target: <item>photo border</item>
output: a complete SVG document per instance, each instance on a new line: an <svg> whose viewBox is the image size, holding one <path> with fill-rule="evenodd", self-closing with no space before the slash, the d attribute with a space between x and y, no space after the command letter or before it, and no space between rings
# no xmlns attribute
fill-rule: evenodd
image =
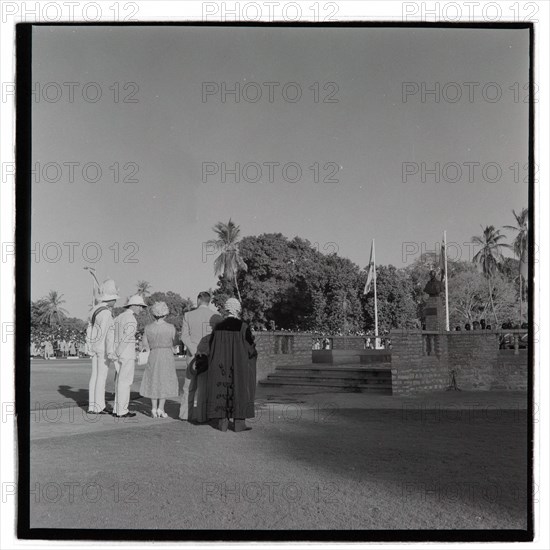
<svg viewBox="0 0 550 550"><path fill-rule="evenodd" d="M511 22L479 23L363 21L349 22L249 22L233 21L223 22L177 21L169 22L137 21L133 22L83 22L17 23L16 28L16 99L15 274L16 281L15 294L15 400L18 444L17 535L19 539L140 541L262 541L391 542L529 542L534 540L533 492L534 484L533 460L534 444L534 399L535 227L535 173L534 22ZM128 529L96 529L30 528L30 358L28 353L30 338L31 271L32 143L32 28L41 26L53 26L90 27L94 26L127 27L136 26L205 27L316 28L400 28L529 29L529 110L528 197L529 219L528 313L529 327L528 366L527 497L527 530L472 529L456 530L443 529L409 530L278 530Z"/></svg>

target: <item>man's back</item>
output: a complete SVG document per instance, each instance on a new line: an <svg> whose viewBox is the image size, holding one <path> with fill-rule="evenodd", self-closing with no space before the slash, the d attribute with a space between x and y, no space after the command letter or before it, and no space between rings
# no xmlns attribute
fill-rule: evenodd
<svg viewBox="0 0 550 550"><path fill-rule="evenodd" d="M208 353L208 341L213 328L222 320L221 316L207 306L202 305L197 308L184 314L182 326L182 335L181 339L189 351L192 356L196 353Z"/></svg>

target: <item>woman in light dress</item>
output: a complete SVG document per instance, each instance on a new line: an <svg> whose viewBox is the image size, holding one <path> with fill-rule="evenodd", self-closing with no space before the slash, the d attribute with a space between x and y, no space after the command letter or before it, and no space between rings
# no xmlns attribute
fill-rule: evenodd
<svg viewBox="0 0 550 550"><path fill-rule="evenodd" d="M151 399L152 406L151 417L156 418L168 418L164 409L166 398L177 397L179 392L179 384L176 372L173 348L176 338L176 330L175 326L165 321L165 317L169 314L169 310L165 302L155 302L151 308L151 313L155 317L155 321L145 327L141 348L151 350L142 380L140 390L141 395Z"/></svg>

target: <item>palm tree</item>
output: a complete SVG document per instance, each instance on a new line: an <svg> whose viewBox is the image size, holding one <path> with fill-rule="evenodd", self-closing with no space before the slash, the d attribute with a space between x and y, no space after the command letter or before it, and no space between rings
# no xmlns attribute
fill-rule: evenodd
<svg viewBox="0 0 550 550"><path fill-rule="evenodd" d="M56 323L60 324L63 319L68 316L68 312L63 308L61 307L65 302L63 295L58 293L57 291L51 290L48 296L40 300L38 304L40 308L39 321L42 323L46 323L52 326Z"/></svg>
<svg viewBox="0 0 550 550"><path fill-rule="evenodd" d="M489 295L492 309L495 320L495 324L499 323L495 311L493 299L493 286L492 281L495 274L497 273L499 264L504 260L500 249L505 245L499 241L506 238L493 225L484 227L482 236L476 236L472 237L472 242L481 247L479 251L473 256L473 262L480 264L484 275L487 278L489 287Z"/></svg>
<svg viewBox="0 0 550 550"><path fill-rule="evenodd" d="M212 228L218 238L207 241L207 245L216 247L220 252L214 262L214 271L217 276L222 276L234 282L237 292L239 301L243 302L238 285L237 278L239 271L247 271L247 266L240 254L238 243L240 231L240 227L230 219L228 223L219 222Z"/></svg>
<svg viewBox="0 0 550 550"><path fill-rule="evenodd" d="M148 281L142 280L137 282L137 293L143 297L144 297L149 294L150 294L150 290L152 286Z"/></svg>
<svg viewBox="0 0 550 550"><path fill-rule="evenodd" d="M520 310L520 323L523 319L523 288L522 281L523 277L521 272L522 268L522 264L525 260L527 251L528 241L528 209L524 207L519 215L513 209L512 212L516 220L517 226L504 226L505 229L511 230L517 233L512 245L507 246L512 249L519 260L519 288Z"/></svg>

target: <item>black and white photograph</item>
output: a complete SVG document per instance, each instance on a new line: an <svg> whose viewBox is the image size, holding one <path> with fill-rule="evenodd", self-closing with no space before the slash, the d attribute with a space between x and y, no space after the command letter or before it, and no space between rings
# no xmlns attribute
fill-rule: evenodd
<svg viewBox="0 0 550 550"><path fill-rule="evenodd" d="M548 205L538 205L539 167L535 136L535 114L540 96L533 57L538 27L527 20L490 22L386 21L183 21L152 18L140 21L17 22L15 33L16 158L14 215L15 245L2 250L15 261L15 363L16 485L2 492L16 496L14 535L20 539L214 541L497 541L530 543L536 535L534 511L540 501L533 463L537 434L536 351L545 330L534 315L538 296L536 223ZM114 3L122 11L135 3Z"/></svg>

